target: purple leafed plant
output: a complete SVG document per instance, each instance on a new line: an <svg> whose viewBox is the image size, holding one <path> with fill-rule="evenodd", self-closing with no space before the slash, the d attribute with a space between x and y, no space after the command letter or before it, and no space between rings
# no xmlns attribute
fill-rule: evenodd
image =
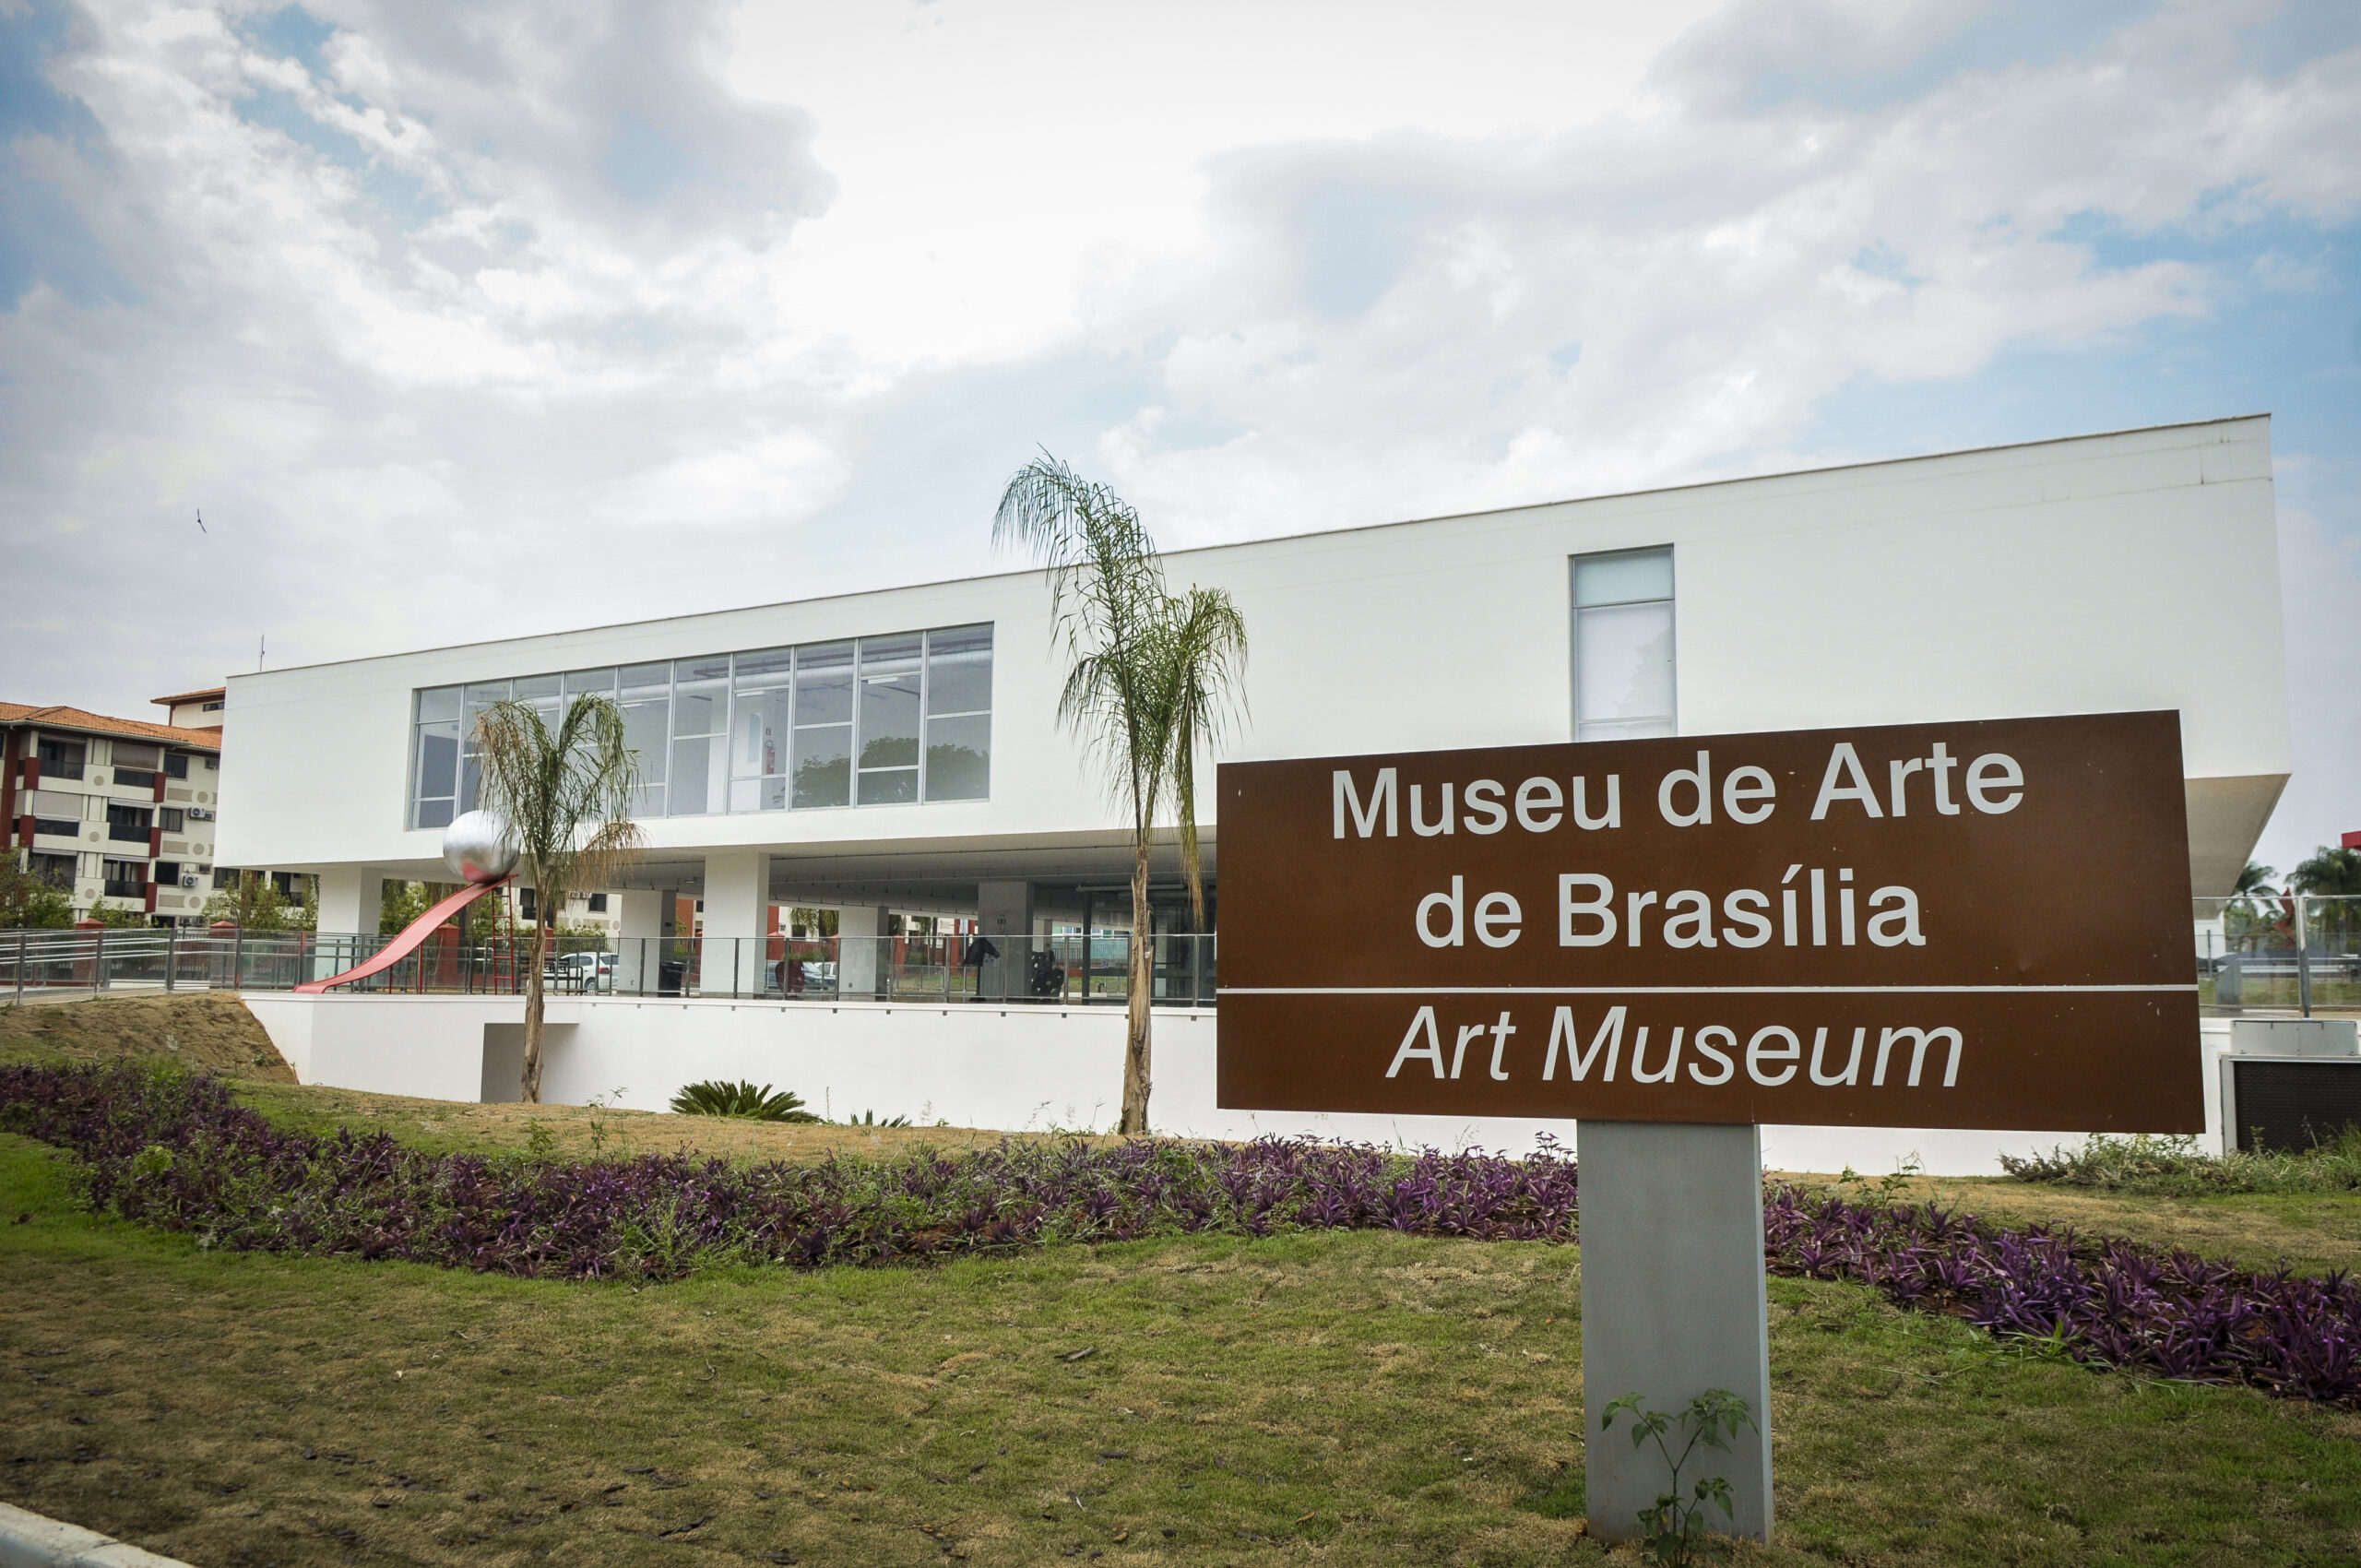
<svg viewBox="0 0 2361 1568"><path fill-rule="evenodd" d="M2014 1230L1928 1205L1856 1203L1775 1184L1765 1196L1766 1255L1773 1272L1819 1278L1848 1277L1870 1284L1899 1305L1954 1314L1999 1336L2043 1341L2077 1360L2165 1377L2218 1384L2244 1383L2288 1396L2361 1408L2361 1287L2341 1270L2319 1278L2280 1270L2256 1271L2115 1239L2082 1237L2037 1226Z"/></svg>
<svg viewBox="0 0 2361 1568"><path fill-rule="evenodd" d="M391 1258L527 1276L666 1280L714 1266L874 1265L1043 1245L1188 1234L1367 1228L1488 1240L1574 1240L1576 1165L1553 1148L1525 1158L1270 1139L1230 1145L1158 1141L1006 1143L974 1153L749 1166L680 1155L572 1161L418 1152L384 1136L283 1131L235 1103L219 1080L127 1065L0 1067L0 1127L71 1149L94 1206L231 1249ZM2039 1339L2084 1362L2361 1408L2361 1288L2340 1272L2321 1278L2210 1263L2191 1254L2033 1228L2014 1230L1928 1206L1851 1202L1774 1184L1765 1196L1766 1259L1774 1273L1869 1283L1901 1306L1952 1313L1998 1335Z"/></svg>
<svg viewBox="0 0 2361 1568"><path fill-rule="evenodd" d="M899 1159L752 1165L670 1155L575 1162L413 1151L381 1134L324 1136L276 1128L209 1078L123 1065L0 1068L0 1126L72 1149L93 1206L234 1249L360 1254L531 1276L672 1279L701 1267L743 1264L868 1265L1031 1245L1206 1232L1257 1235L1297 1229L1384 1229L1483 1239L1571 1240L1574 1219L1574 1164L1548 1153L1524 1161L1484 1153L1398 1155L1379 1148L1268 1139L1235 1146L1158 1141L1011 1143L960 1156L925 1150Z"/></svg>

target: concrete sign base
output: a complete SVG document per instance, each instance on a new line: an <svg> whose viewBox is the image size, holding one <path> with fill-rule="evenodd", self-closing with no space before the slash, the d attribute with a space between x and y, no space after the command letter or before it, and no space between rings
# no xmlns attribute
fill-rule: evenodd
<svg viewBox="0 0 2361 1568"><path fill-rule="evenodd" d="M1577 1125L1587 1509L1590 1531L1611 1540L1636 1537L1638 1514L1669 1488L1669 1474L1654 1443L1633 1447L1627 1415L1603 1433L1599 1419L1612 1399L1636 1392L1650 1408L1676 1414L1709 1388L1727 1389L1748 1403L1759 1430L1740 1432L1727 1452L1699 1447L1683 1477L1683 1493L1695 1479L1720 1475L1729 1482L1736 1517L1708 1515L1714 1532L1768 1541L1771 1525L1770 1396L1759 1129L1750 1126L1582 1121Z"/></svg>

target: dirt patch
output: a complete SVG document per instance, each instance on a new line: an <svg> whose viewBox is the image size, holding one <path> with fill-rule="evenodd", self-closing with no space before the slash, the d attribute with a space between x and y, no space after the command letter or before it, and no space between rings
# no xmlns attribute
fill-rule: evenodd
<svg viewBox="0 0 2361 1568"><path fill-rule="evenodd" d="M60 1054L77 1060L162 1059L242 1079L293 1084L295 1074L272 1045L262 1027L236 996L223 992L171 996L101 997L57 1004L0 1007L0 1053L30 1052Z"/></svg>

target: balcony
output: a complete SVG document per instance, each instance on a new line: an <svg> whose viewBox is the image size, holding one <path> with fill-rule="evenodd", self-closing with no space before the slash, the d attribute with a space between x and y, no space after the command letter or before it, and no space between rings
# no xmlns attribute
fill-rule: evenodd
<svg viewBox="0 0 2361 1568"><path fill-rule="evenodd" d="M118 767L113 770L113 782L119 788L134 789L152 792L159 776L152 771Z"/></svg>
<svg viewBox="0 0 2361 1568"><path fill-rule="evenodd" d="M143 880L123 880L110 879L101 884L104 897L145 902L149 885Z"/></svg>
<svg viewBox="0 0 2361 1568"><path fill-rule="evenodd" d="M136 843L146 846L151 834L147 825L111 821L108 826L108 838L113 841Z"/></svg>

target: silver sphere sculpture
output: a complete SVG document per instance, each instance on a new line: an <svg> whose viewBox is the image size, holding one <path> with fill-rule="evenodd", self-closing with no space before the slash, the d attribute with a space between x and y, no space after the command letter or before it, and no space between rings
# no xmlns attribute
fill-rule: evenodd
<svg viewBox="0 0 2361 1568"><path fill-rule="evenodd" d="M492 813L479 810L461 814L445 829L444 847L445 863L455 874L470 885L497 881L514 873L519 854L504 820Z"/></svg>

